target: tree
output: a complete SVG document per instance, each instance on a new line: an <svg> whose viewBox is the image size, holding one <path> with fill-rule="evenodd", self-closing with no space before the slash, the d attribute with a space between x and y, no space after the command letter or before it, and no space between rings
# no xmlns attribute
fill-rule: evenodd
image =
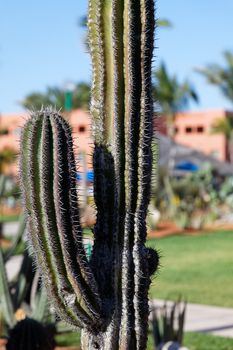
<svg viewBox="0 0 233 350"><path fill-rule="evenodd" d="M48 105L56 106L56 108L64 110L65 106L66 90L56 87L48 87L45 93L39 93L37 92L29 94L21 103L22 106L26 108L32 110L30 109L39 110L43 106L50 106ZM72 93L72 108L79 108L88 109L90 100L90 84L83 82L77 83Z"/></svg>
<svg viewBox="0 0 233 350"><path fill-rule="evenodd" d="M229 117L228 117L217 120L216 122L213 126L211 132L217 134L223 134L226 140L227 145L227 149L226 151L227 155L227 159L232 163L233 163L233 119Z"/></svg>
<svg viewBox="0 0 233 350"><path fill-rule="evenodd" d="M16 156L17 152L14 149L10 148L5 148L0 151L0 174L2 174L4 170L4 167L9 164L14 162L16 160Z"/></svg>
<svg viewBox="0 0 233 350"><path fill-rule="evenodd" d="M183 110L188 106L190 99L198 103L198 96L195 90L187 80L182 83L179 82L176 76L170 77L164 63L161 63L160 67L154 71L153 75L154 79L153 92L154 100L158 103L162 113L166 118L168 136L174 137L174 123L177 112Z"/></svg>
<svg viewBox="0 0 233 350"><path fill-rule="evenodd" d="M225 66L223 67L217 64L210 64L205 67L196 68L195 70L206 78L209 83L218 87L223 95L233 104L233 54L229 51L225 51L223 54L225 61ZM223 119L219 119L213 127L212 132L216 133L220 133L224 135L226 139L227 145L227 157L232 164L233 160L233 123L232 118L227 117Z"/></svg>
<svg viewBox="0 0 233 350"><path fill-rule="evenodd" d="M233 103L233 54L229 51L225 51L223 54L224 58L226 62L226 66L224 67L221 66L217 64L210 64L205 67L196 68L195 70L204 76L210 84L217 86L225 97Z"/></svg>

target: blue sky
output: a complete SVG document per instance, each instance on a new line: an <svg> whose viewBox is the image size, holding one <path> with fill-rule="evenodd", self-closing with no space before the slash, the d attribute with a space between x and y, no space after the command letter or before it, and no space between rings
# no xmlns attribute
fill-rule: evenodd
<svg viewBox="0 0 233 350"><path fill-rule="evenodd" d="M77 25L79 18L87 12L87 0L43 0L39 1L23 0L18 1L12 0L0 1L0 11L1 15L0 26L0 112L17 112L22 110L18 103L28 94L34 91L44 91L47 86L63 86L68 81L90 81L91 75L91 68L90 61L83 44L84 31ZM212 62L223 64L222 52L227 49L233 51L233 23L232 19L233 7L233 0L216 1L210 0L157 0L157 16L161 18L167 18L174 24L172 29L160 29L156 34L158 48L155 52L155 69L161 60L165 60L170 74L176 74L180 80L187 78L192 82L200 96L200 105L191 104L191 109L224 108L233 108L221 95L217 88L208 85L203 78L193 72L193 68Z"/></svg>

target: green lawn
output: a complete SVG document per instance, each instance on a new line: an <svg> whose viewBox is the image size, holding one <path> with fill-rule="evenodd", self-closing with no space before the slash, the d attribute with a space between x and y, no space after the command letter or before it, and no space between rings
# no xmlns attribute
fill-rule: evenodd
<svg viewBox="0 0 233 350"><path fill-rule="evenodd" d="M233 307L233 232L225 231L224 232L208 233L204 233L197 236L173 236L159 239L149 240L148 245L156 248L160 251L161 257L161 267L157 276L153 281L150 291L150 298L161 298L176 299L180 294L190 302L230 307Z"/></svg>
<svg viewBox="0 0 233 350"><path fill-rule="evenodd" d="M4 215L0 215L0 223L13 222L18 221L20 216L21 215L15 214L17 215L7 215L9 216Z"/></svg>
<svg viewBox="0 0 233 350"><path fill-rule="evenodd" d="M184 346L185 346L192 350L232 350L233 348L233 339L231 338L226 338L203 333L186 333L184 339ZM154 348L150 349L148 347L148 350L152 350Z"/></svg>

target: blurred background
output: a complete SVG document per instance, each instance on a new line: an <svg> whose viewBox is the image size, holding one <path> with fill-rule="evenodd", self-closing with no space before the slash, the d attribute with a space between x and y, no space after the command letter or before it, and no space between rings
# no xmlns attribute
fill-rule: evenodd
<svg viewBox="0 0 233 350"><path fill-rule="evenodd" d="M233 4L231 0L215 1L157 0L156 9L157 22L153 70L154 126L153 152L154 156L152 191L148 217L148 245L156 247L161 253L161 265L159 274L153 281L149 296L160 313L154 314L151 329L158 333L157 325L161 323L169 325L169 332L160 325L159 332L164 334L153 343L152 334L148 346L148 350L157 347L165 333L170 335L168 340L175 340L194 350L233 349L233 130L233 24L232 20ZM30 267L31 278L25 283L28 273L22 266L29 258L25 251L26 244L18 179L17 155L19 151L20 130L31 110L39 109L43 106L53 105L64 114L72 126L78 170L76 175L81 207L87 254L91 254L91 230L95 222L95 211L93 197L92 145L91 122L89 111L91 74L91 65L88 51L86 22L87 0L48 1L32 2L28 0L0 2L1 19L0 24L0 236L2 256L1 269L7 273L8 294L15 297L14 290L22 289L18 282L23 280L24 292L14 311L18 321L32 315L41 322L57 324L54 317L45 313L38 316L32 306L31 291L36 272ZM6 317L6 290L0 287L0 336L6 336L13 323ZM77 344L77 337L62 325L56 326L56 340L61 346ZM170 309L180 307L179 300L187 301L185 321L181 311L176 311L178 322L173 321ZM179 304L171 304L167 312L162 301L167 299L175 301ZM43 303L44 295L38 283L38 294ZM181 331L177 334L172 327Z"/></svg>

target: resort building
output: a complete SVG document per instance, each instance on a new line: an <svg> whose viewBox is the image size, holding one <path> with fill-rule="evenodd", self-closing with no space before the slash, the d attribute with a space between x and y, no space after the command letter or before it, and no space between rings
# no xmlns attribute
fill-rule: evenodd
<svg viewBox="0 0 233 350"><path fill-rule="evenodd" d="M184 145L201 152L209 156L213 156L219 160L225 161L229 161L229 156L227 153L227 140L223 134L219 134L213 133L213 126L220 120L227 118L233 118L233 112L231 112L219 109L220 110L209 110L205 111L189 112L177 113L176 115L174 127L175 131L174 141L179 144ZM156 127L158 131L166 135L166 117L160 117L156 123Z"/></svg>
<svg viewBox="0 0 233 350"><path fill-rule="evenodd" d="M79 109L69 112L66 117L69 121L72 127L74 143L74 147L78 166L78 170L81 174L83 171L88 172L92 167L92 158L91 154L93 146L91 134L91 122L89 113ZM25 113L20 113L16 114L4 114L0 115L0 153L5 150L9 150L14 151L16 155L19 153L20 141L20 132L21 128L27 119L28 119L29 115ZM4 168L6 173L11 173L15 175L17 174L17 161Z"/></svg>
<svg viewBox="0 0 233 350"><path fill-rule="evenodd" d="M221 161L225 161L230 160L227 151L227 140L223 134L213 134L212 129L217 121L226 118L233 118L233 112L229 112L224 110L211 110L205 111L177 113L174 126L175 131L174 138L175 143L186 146L195 150L216 158ZM69 113L66 117L69 121L72 127L74 141L75 151L79 174L91 172L92 168L92 154L93 144L91 132L91 121L89 113L83 110L77 109ZM10 114L4 114L0 115L0 153L5 149L12 149L17 155L19 151L20 129L29 116L26 113ZM155 128L157 132L166 135L166 117L159 117L155 119ZM17 166L16 162L6 168L6 172L16 174L17 172Z"/></svg>

